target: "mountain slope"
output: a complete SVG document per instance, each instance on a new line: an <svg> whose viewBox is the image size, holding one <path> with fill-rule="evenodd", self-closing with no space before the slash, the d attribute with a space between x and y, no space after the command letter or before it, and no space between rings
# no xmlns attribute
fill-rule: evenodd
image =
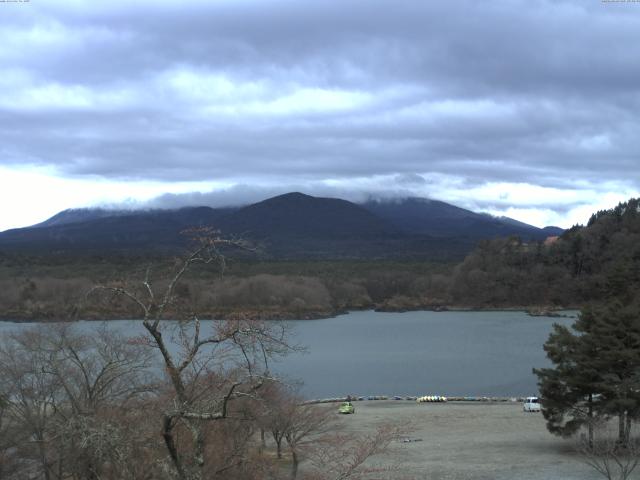
<svg viewBox="0 0 640 480"><path fill-rule="evenodd" d="M82 222L103 218L119 216L123 216L136 215L144 212L143 211L123 210L116 210L100 208L76 208L64 210L58 213L43 222L33 225L28 228L50 227Z"/></svg>
<svg viewBox="0 0 640 480"><path fill-rule="evenodd" d="M188 207L177 210L155 210L103 216L103 212L98 212L95 216L85 212L79 216L73 211L62 212L47 221L32 227L10 230L0 233L0 248L8 250L41 251L105 251L155 250L162 251L174 249L185 243L181 231L191 227L211 225L217 223L219 219L231 211L227 209L214 209L207 207Z"/></svg>
<svg viewBox="0 0 640 480"><path fill-rule="evenodd" d="M32 227L12 230L0 233L0 249L36 252L91 252L96 253L118 251L128 252L153 251L165 252L184 248L187 238L180 232L193 226L211 226L229 235L241 236L259 246L264 255L283 257L336 257L385 256L399 247L378 243L380 239L400 234L394 227L357 205L340 199L316 198L296 192L276 197L239 209L214 209L207 207L193 207L176 210L156 210L136 212L115 211L110 217L105 215L110 211L102 210L93 211L73 210L62 212L47 221Z"/></svg>
<svg viewBox="0 0 640 480"><path fill-rule="evenodd" d="M223 219L220 225L223 230L235 233L246 233L253 236L268 237L274 236L279 237L288 236L312 238L363 238L367 236L398 234L398 229L359 206L342 199L314 197L296 192L278 196L240 209L232 215Z"/></svg>
<svg viewBox="0 0 640 480"><path fill-rule="evenodd" d="M541 240L550 235L558 235L536 227L505 217L495 217L485 214L477 213L439 201L416 197L386 201L370 201L363 204L364 208L395 225L407 234L429 235L439 237L464 237L476 239L518 235L525 239Z"/></svg>
<svg viewBox="0 0 640 480"><path fill-rule="evenodd" d="M441 202L415 198L392 202L369 202L362 206L341 199L313 197L299 193L289 193L241 208L214 209L209 207L191 207L174 210L122 211L76 209L61 212L45 222L28 228L16 229L0 233L0 251L20 251L43 254L54 252L69 254L86 253L162 253L175 252L186 247L187 239L181 232L191 227L210 226L226 234L246 239L256 245L261 255L268 258L311 258L315 259L338 258L420 258L434 260L459 260L473 248L479 239L499 236L520 235L524 238L545 238L549 233L523 224L514 225L486 215L478 214Z"/></svg>

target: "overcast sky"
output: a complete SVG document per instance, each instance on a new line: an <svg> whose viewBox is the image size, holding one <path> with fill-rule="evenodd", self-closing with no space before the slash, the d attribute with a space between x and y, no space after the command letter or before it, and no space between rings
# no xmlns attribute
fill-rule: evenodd
<svg viewBox="0 0 640 480"><path fill-rule="evenodd" d="M32 224L65 208L98 205L173 207L194 204L223 205L245 203L293 190L360 201L368 196L424 196L542 226L553 224L565 227L586 222L591 212L640 195L640 3L593 0L402 1L349 0L83 1L0 1L0 230Z"/></svg>

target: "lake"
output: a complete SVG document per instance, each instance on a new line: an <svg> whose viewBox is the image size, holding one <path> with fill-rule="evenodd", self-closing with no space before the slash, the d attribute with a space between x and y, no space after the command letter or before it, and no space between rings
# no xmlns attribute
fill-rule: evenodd
<svg viewBox="0 0 640 480"><path fill-rule="evenodd" d="M274 365L274 370L289 378L303 381L302 393L311 398L339 396L349 394L364 395L520 396L533 395L537 392L536 380L531 368L549 365L542 347L555 323L570 325L575 318L530 317L523 312L434 312L424 311L400 313L364 311L353 312L330 319L289 321L293 326L294 342L307 347L307 353L290 355ZM144 332L140 321L111 321L110 326L135 335ZM0 323L0 335L10 330L21 329L34 324ZM79 322L83 328L89 328L96 322Z"/></svg>

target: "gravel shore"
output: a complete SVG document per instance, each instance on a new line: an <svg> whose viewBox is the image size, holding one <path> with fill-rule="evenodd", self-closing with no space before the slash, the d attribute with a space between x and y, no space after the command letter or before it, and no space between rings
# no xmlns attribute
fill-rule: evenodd
<svg viewBox="0 0 640 480"><path fill-rule="evenodd" d="M354 402L356 414L341 416L339 420L347 431L358 432L371 432L378 424L391 422L410 423L414 430L407 436L414 441L405 443L395 442L387 454L375 458L375 463L398 464L402 467L396 478L443 480L594 480L602 478L599 474L584 464L573 450L574 442L554 437L546 431L544 419L540 413L524 413L520 403L486 403L480 402L418 403L410 401L387 400Z"/></svg>

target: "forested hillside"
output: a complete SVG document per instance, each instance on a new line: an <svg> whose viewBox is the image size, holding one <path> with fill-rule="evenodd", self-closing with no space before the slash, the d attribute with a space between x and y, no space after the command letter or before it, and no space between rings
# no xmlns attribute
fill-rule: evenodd
<svg viewBox="0 0 640 480"><path fill-rule="evenodd" d="M482 242L454 271L450 292L452 302L473 305L492 306L515 305L580 305L586 302L600 299L620 282L636 284L640 283L640 200L632 199L612 209L598 212L591 217L586 227L576 226L566 232L554 242L525 244L515 237Z"/></svg>

